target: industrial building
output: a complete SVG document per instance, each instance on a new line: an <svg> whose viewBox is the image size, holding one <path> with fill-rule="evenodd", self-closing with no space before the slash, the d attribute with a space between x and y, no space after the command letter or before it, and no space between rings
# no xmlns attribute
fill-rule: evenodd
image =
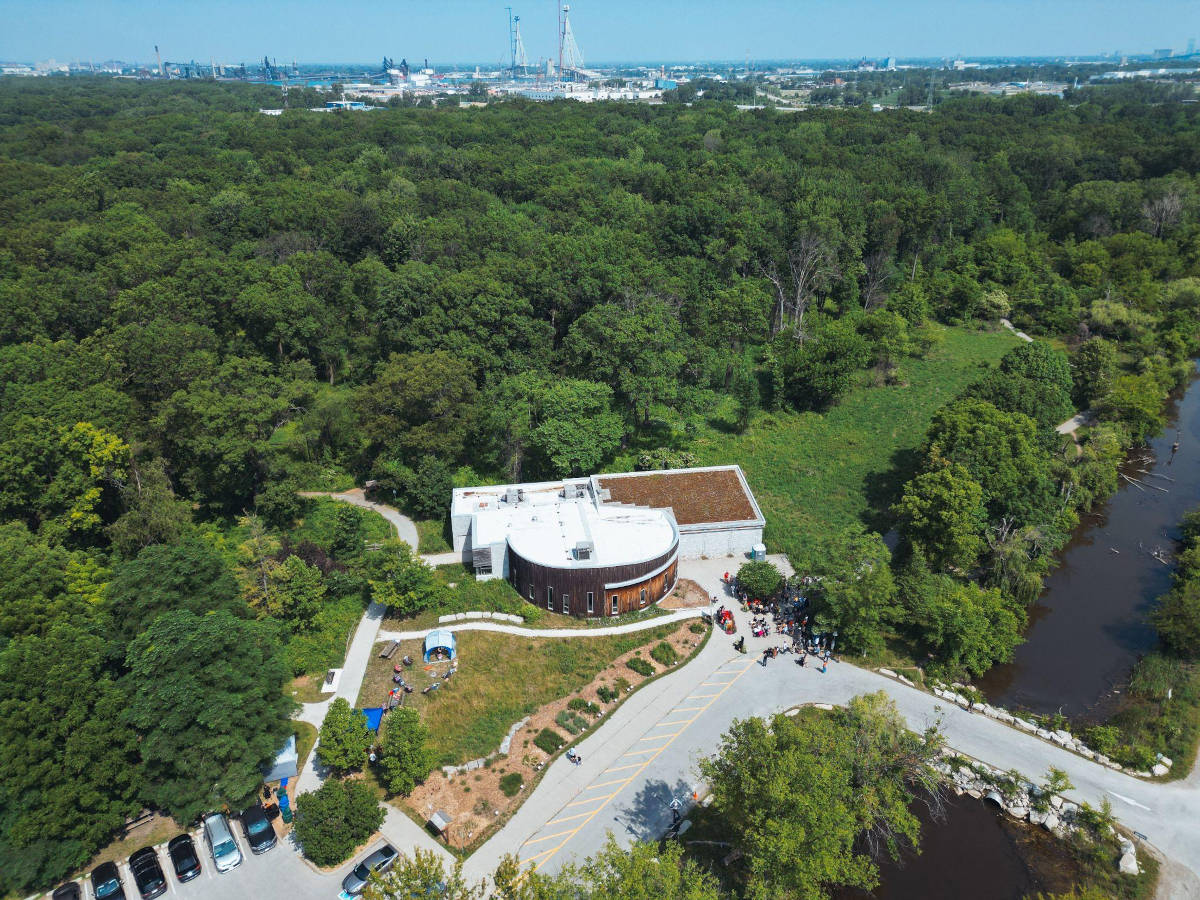
<svg viewBox="0 0 1200 900"><path fill-rule="evenodd" d="M618 615L645 607L665 597L675 586L679 558L749 554L761 542L764 519L739 466L714 467L616 474L538 483L454 489L450 515L454 549L479 579L505 578L529 601L552 611L582 617Z"/></svg>

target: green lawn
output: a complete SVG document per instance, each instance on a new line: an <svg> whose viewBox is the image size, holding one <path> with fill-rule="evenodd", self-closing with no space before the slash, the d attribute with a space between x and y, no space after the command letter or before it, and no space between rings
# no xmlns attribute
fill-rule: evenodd
<svg viewBox="0 0 1200 900"><path fill-rule="evenodd" d="M793 552L831 530L865 518L874 528L887 529L886 510L904 480L934 412L978 377L981 364L992 365L1019 340L1006 331L988 332L933 326L941 337L926 359L907 360L900 366L906 383L900 387L858 387L826 414L778 412L758 414L744 435L728 434L713 428L702 429L691 447L699 465L741 464L767 521L764 539L771 551Z"/></svg>
<svg viewBox="0 0 1200 900"><path fill-rule="evenodd" d="M471 631L457 633L458 673L441 689L425 696L419 691L449 667L445 662L428 670L419 664L404 670L404 677L417 691L406 696L406 705L417 708L432 734L432 743L439 764L456 764L494 752L512 724L545 704L567 696L588 684L616 658L635 648L653 645L681 627L676 624L623 635L573 639L528 638L498 633ZM421 641L403 642L392 660L384 660L373 654L356 704L360 707L378 706L386 702L394 663L407 654L420 659Z"/></svg>
<svg viewBox="0 0 1200 900"><path fill-rule="evenodd" d="M419 544L418 551L423 554L431 554L449 552L453 549L447 538L448 522L446 518L433 520L427 519L418 519L414 521L418 534Z"/></svg>
<svg viewBox="0 0 1200 900"><path fill-rule="evenodd" d="M348 507L344 502L325 497L308 498L307 513L290 532L291 539L297 543L303 540L309 540L327 549L333 541L338 510ZM395 536L395 532L390 523L376 512L358 507L350 507L361 511L365 532L365 540L372 542L382 542Z"/></svg>

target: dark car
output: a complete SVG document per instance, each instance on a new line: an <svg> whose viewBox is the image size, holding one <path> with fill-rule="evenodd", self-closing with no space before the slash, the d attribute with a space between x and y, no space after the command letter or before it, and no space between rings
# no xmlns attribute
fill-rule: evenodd
<svg viewBox="0 0 1200 900"><path fill-rule="evenodd" d="M166 879L158 859L157 854L153 848L143 848L132 855L129 859L129 864L134 880L143 900L149 900L166 892L167 888Z"/></svg>
<svg viewBox="0 0 1200 900"><path fill-rule="evenodd" d="M277 841L276 834L261 804L257 804L243 811L241 819L246 838L251 850L255 854L263 853L274 847Z"/></svg>
<svg viewBox="0 0 1200 900"><path fill-rule="evenodd" d="M80 900L81 896L81 890L78 884L74 882L69 882L55 889L51 896L51 900Z"/></svg>
<svg viewBox="0 0 1200 900"><path fill-rule="evenodd" d="M193 840L188 834L181 834L172 839L167 846L168 852L178 881L182 883L192 880L200 874L201 868Z"/></svg>
<svg viewBox="0 0 1200 900"><path fill-rule="evenodd" d="M388 844L385 844L370 854L356 866L345 877L342 884L342 891L339 896L343 899L357 897L361 895L369 881L371 873L382 874L391 868L397 857L397 851Z"/></svg>
<svg viewBox="0 0 1200 900"><path fill-rule="evenodd" d="M105 862L95 868L91 873L92 891L95 900L126 900L118 868L113 862Z"/></svg>

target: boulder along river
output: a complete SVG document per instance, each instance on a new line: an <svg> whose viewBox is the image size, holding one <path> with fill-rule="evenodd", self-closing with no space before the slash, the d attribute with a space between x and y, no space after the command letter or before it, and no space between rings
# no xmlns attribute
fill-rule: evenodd
<svg viewBox="0 0 1200 900"><path fill-rule="evenodd" d="M1168 425L1147 447L1134 449L1121 471L1144 486L1120 479L1120 487L1104 506L1084 517L1060 557L1060 565L1047 577L1042 594L1031 609L1024 643L1017 648L1012 663L995 667L976 683L991 703L1011 709L1092 718L1102 717L1110 710L1137 658L1156 647L1156 634L1146 618L1156 598L1170 588L1179 523L1186 512L1200 504L1200 378L1194 377L1184 391L1172 400Z"/></svg>

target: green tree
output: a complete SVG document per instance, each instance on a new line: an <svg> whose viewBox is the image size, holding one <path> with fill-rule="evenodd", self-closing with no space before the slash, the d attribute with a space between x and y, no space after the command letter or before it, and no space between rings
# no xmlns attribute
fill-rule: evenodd
<svg viewBox="0 0 1200 900"><path fill-rule="evenodd" d="M949 464L918 475L906 484L901 499L893 508L900 534L927 557L934 568L943 569L952 567L967 570L974 565L983 547L982 531L986 523L982 489L960 464Z"/></svg>
<svg viewBox="0 0 1200 900"><path fill-rule="evenodd" d="M766 561L750 561L742 565L737 572L738 588L750 597L765 600L773 597L783 585L783 578L778 569L773 563Z"/></svg>
<svg viewBox="0 0 1200 900"><path fill-rule="evenodd" d="M840 320L830 323L824 323L814 329L814 335L801 343L786 335L781 340L794 342L782 355L786 398L798 410L824 410L836 403L852 384L854 374L866 366L871 356L870 346L849 321Z"/></svg>
<svg viewBox="0 0 1200 900"><path fill-rule="evenodd" d="M306 858L318 866L333 866L345 861L353 851L376 831L382 823L385 813L368 784L361 780L342 780L329 777L318 790L299 794L295 804L294 835Z"/></svg>
<svg viewBox="0 0 1200 900"><path fill-rule="evenodd" d="M648 423L653 403L673 401L677 394L679 373L685 363L685 355L680 351L681 335L677 312L658 296L647 296L624 304L604 303L586 312L573 324L564 341L564 352L572 370L580 378L595 377L607 384L630 412L630 419L636 427Z"/></svg>
<svg viewBox="0 0 1200 900"><path fill-rule="evenodd" d="M817 546L811 547L801 566L802 570L820 577L820 581L807 589L817 626L839 630L839 645L851 650L870 651L879 648L884 629L896 613L894 580L890 566L891 554L880 535L856 525L829 536Z"/></svg>
<svg viewBox="0 0 1200 900"><path fill-rule="evenodd" d="M109 595L116 632L126 640L143 631L159 616L177 610L186 610L201 616L214 611L231 611L239 615L245 611L237 581L223 555L205 538L193 534L174 544L158 544L145 547L134 559L121 562L114 569Z"/></svg>
<svg viewBox="0 0 1200 900"><path fill-rule="evenodd" d="M1084 342L1078 349L1072 359L1073 395L1077 403L1085 408L1094 405L1108 393L1118 369L1118 352L1115 344L1100 337L1093 337Z"/></svg>
<svg viewBox="0 0 1200 900"><path fill-rule="evenodd" d="M1011 660L1013 650L1022 640L1021 632L1025 622L1025 611L1020 602L1006 600L999 590L982 588L973 583L957 581L947 576L918 571L908 573L900 579L899 598L907 613L906 619L912 632L951 674L963 671L979 676L995 664Z"/></svg>
<svg viewBox="0 0 1200 900"><path fill-rule="evenodd" d="M269 615L286 624L289 629L295 632L305 632L312 629L325 601L326 589L321 571L297 556L291 555L282 563L272 568L269 574L271 589L265 598L266 604L260 608Z"/></svg>
<svg viewBox="0 0 1200 900"><path fill-rule="evenodd" d="M0 649L0 762L6 773L0 784L0 889L26 894L60 880L86 863L140 807L137 792L142 776L137 758L138 736L121 718L127 697L107 672L104 641L66 620L55 623L46 634L17 637Z"/></svg>
<svg viewBox="0 0 1200 900"><path fill-rule="evenodd" d="M429 566L404 541L394 540L387 543L380 554L372 562L370 584L373 600L388 607L394 615L407 616L435 606L440 596L440 589Z"/></svg>
<svg viewBox="0 0 1200 900"><path fill-rule="evenodd" d="M1107 393L1100 399L1098 411L1102 419L1118 419L1135 439L1144 440L1159 430L1165 422L1165 391L1156 378L1149 374L1136 375L1125 375L1116 377Z"/></svg>
<svg viewBox="0 0 1200 900"><path fill-rule="evenodd" d="M445 350L420 353L393 354L378 367L374 380L360 388L355 397L363 432L378 447L414 456L433 455L455 460L461 454L476 400L476 386L471 365Z"/></svg>
<svg viewBox="0 0 1200 900"><path fill-rule="evenodd" d="M391 711L384 719L384 734L379 764L383 774L384 783L391 794L408 794L427 777L434 764L433 754L428 745L429 733L416 710L404 706Z"/></svg>
<svg viewBox="0 0 1200 900"><path fill-rule="evenodd" d="M1151 620L1164 644L1172 651L1186 658L1193 659L1200 658L1200 577L1193 577L1179 582L1160 599L1151 616Z"/></svg>
<svg viewBox="0 0 1200 900"><path fill-rule="evenodd" d="M372 734L368 728L365 714L360 710L352 708L346 699L338 697L331 704L320 728L317 749L322 764L342 773L361 768L365 761L372 741Z"/></svg>
<svg viewBox="0 0 1200 900"><path fill-rule="evenodd" d="M926 458L930 467L958 463L983 490L983 500L991 519L1014 515L1019 521L1037 521L1048 516L1054 501L1054 487L1050 477L1048 456L1042 451L1036 423L1024 414L1003 412L987 401L968 397L951 402L937 412L929 429Z"/></svg>
<svg viewBox="0 0 1200 900"><path fill-rule="evenodd" d="M139 751L146 775L143 791L145 800L169 811L178 821L192 821L202 813L225 804L239 808L252 798L262 781L261 766L272 761L290 732L288 716L293 706L282 690L287 675L277 652L275 630L265 623L238 619L225 609L199 616L186 608L163 613L129 644L126 659L129 700L126 719L141 736Z"/></svg>
<svg viewBox="0 0 1200 900"><path fill-rule="evenodd" d="M911 734L892 702L883 693L853 698L847 708L820 715L739 720L723 737L717 756L700 762L701 771L710 787L726 838L744 855L739 870L746 897L827 898L832 887L846 886L869 890L879 881L873 856L880 851L896 856L902 848L918 846L919 823L908 807L917 792L937 794L938 776L932 765L941 750L941 736L932 728L923 735Z"/></svg>
<svg viewBox="0 0 1200 900"><path fill-rule="evenodd" d="M507 900L564 900L571 897L580 900L657 900L668 897L683 900L718 900L723 896L717 879L694 862L684 858L684 850L679 842L667 842L661 846L650 842L636 842L627 850L620 847L610 832L601 849L580 864L570 864L551 877L534 871L519 886L509 888Z"/></svg>
<svg viewBox="0 0 1200 900"><path fill-rule="evenodd" d="M483 900L490 895L484 883L473 885L468 883L462 872L463 862L461 858L455 859L452 869L448 873L442 858L431 851L415 848L411 857L402 853L390 870L365 889L363 894L364 900L404 900L427 896L436 896L445 900ZM497 890L503 897L503 892L498 886Z"/></svg>
<svg viewBox="0 0 1200 900"><path fill-rule="evenodd" d="M176 497L167 474L165 460L157 458L142 466L136 459L132 460L130 475L121 489L124 512L105 530L114 550L123 557L130 558L146 547L156 544L169 544L177 541L191 520L190 504Z"/></svg>

